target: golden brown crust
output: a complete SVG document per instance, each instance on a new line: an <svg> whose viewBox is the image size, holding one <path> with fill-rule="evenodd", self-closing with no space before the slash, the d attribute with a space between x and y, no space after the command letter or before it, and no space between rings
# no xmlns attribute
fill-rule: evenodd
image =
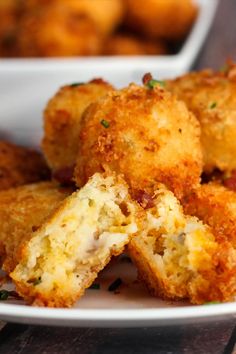
<svg viewBox="0 0 236 354"><path fill-rule="evenodd" d="M196 6L192 0L146 0L144 6L136 0L126 0L128 12L126 22L132 29L153 38L164 38L170 40L182 39L187 34L195 19L198 11Z"/></svg>
<svg viewBox="0 0 236 354"><path fill-rule="evenodd" d="M140 38L136 36L129 34L117 34L110 36L104 45L104 51L103 51L105 55L163 55L168 53L167 48L163 41L159 40L151 40Z"/></svg>
<svg viewBox="0 0 236 354"><path fill-rule="evenodd" d="M45 108L44 117L44 137L42 143L42 148L49 165L52 169L54 171L73 166L75 163L78 150L78 140L81 124L81 118L84 111L91 103L113 89L112 85L98 78L86 83L76 83L62 87L50 100Z"/></svg>
<svg viewBox="0 0 236 354"><path fill-rule="evenodd" d="M29 148L14 145L14 144L4 141L0 141L0 190L3 190L18 186L43 180L48 179L50 174L47 166L42 155L38 152Z"/></svg>
<svg viewBox="0 0 236 354"><path fill-rule="evenodd" d="M182 200L184 209L186 213L197 216L201 219L207 224L211 226L215 233L217 233L222 240L226 240L230 242L232 246L236 248L236 193L229 190L225 187L216 183L209 183L200 186L195 192L187 196Z"/></svg>
<svg viewBox="0 0 236 354"><path fill-rule="evenodd" d="M193 111L200 123L201 127L201 139L203 148L204 162L204 170L208 173L217 168L223 171L233 171L236 167L236 147L235 143L236 135L236 80L236 66L230 62L224 71L216 72L209 70L187 74L175 80L167 82L167 88L174 93L185 102L189 109Z"/></svg>
<svg viewBox="0 0 236 354"><path fill-rule="evenodd" d="M41 183L27 185L0 192L0 217L1 221L0 226L0 255L4 270L8 273L12 271L18 262L18 251L21 244L24 240L30 239L33 231L36 231L46 218L71 191L71 190L59 187L55 184L51 182L43 182Z"/></svg>
<svg viewBox="0 0 236 354"><path fill-rule="evenodd" d="M198 123L193 115L189 113L184 104L178 101L167 92L159 87L152 89L131 84L128 88L118 91L114 91L109 93L88 108L83 117L75 177L78 186L82 186L93 173L111 170L124 174L125 179L133 189L141 190L152 188L158 182L163 182L179 197L191 188L195 188L198 183L202 168L202 159L200 141L200 132Z"/></svg>

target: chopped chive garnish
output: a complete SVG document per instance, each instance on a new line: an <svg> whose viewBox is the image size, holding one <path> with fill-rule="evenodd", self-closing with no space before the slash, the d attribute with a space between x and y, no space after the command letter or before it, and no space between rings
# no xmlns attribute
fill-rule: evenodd
<svg viewBox="0 0 236 354"><path fill-rule="evenodd" d="M3 301L8 299L9 295L9 291L5 290L0 290L0 300L4 300Z"/></svg>
<svg viewBox="0 0 236 354"><path fill-rule="evenodd" d="M95 283L93 284L88 288L94 290L99 290L100 288L100 284L99 283Z"/></svg>
<svg viewBox="0 0 236 354"><path fill-rule="evenodd" d="M77 82L79 83L73 83L69 86L72 87L77 87L85 84L81 82Z"/></svg>
<svg viewBox="0 0 236 354"><path fill-rule="evenodd" d="M217 106L217 102L212 102L209 107L211 109L213 109Z"/></svg>
<svg viewBox="0 0 236 354"><path fill-rule="evenodd" d="M209 305L220 304L220 302L218 301L210 301L212 302L207 302L203 304L205 305Z"/></svg>
<svg viewBox="0 0 236 354"><path fill-rule="evenodd" d="M108 288L108 291L112 291L110 292L117 290L120 286L122 283L122 282L121 278L117 278L113 283L112 282Z"/></svg>
<svg viewBox="0 0 236 354"><path fill-rule="evenodd" d="M21 299L21 298L18 294L18 293L14 291L10 291L3 289L1 290L0 291L0 300L7 300L9 297L17 299Z"/></svg>
<svg viewBox="0 0 236 354"><path fill-rule="evenodd" d="M146 85L149 89L153 89L155 87L159 85L159 86L164 87L165 87L165 83L166 85L165 81L161 81L153 79L149 80L146 84Z"/></svg>
<svg viewBox="0 0 236 354"><path fill-rule="evenodd" d="M103 119L104 120L100 120L102 121L100 122L103 127L105 128L109 128L110 125L109 122Z"/></svg>

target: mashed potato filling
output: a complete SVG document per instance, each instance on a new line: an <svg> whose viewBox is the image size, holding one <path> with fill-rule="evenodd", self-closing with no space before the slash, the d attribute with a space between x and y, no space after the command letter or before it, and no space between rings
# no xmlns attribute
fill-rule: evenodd
<svg viewBox="0 0 236 354"><path fill-rule="evenodd" d="M154 200L155 206L147 212L147 222L143 231L132 239L129 247L131 255L138 268L140 277L144 280L149 288L154 294L169 298L187 298L191 297L193 291L197 291L197 287L204 281L204 277L203 273L210 271L213 266L212 257L218 247L214 237L209 228L195 217L189 217L184 215L180 204L173 194L162 186L159 187Z"/></svg>
<svg viewBox="0 0 236 354"><path fill-rule="evenodd" d="M22 259L11 275L12 279L16 284L19 293L31 302L38 305L59 306L71 306L75 300L83 294L84 290L92 284L98 273L108 262L112 255L119 255L123 250L124 246L128 243L130 235L138 230L135 221L136 206L129 198L127 186L113 176L105 177L99 174L95 174L83 188L70 196L57 211L36 233L22 251Z"/></svg>

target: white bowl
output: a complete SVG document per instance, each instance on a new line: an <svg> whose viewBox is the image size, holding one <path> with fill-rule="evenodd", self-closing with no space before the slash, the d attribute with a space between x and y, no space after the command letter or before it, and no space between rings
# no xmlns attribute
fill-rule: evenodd
<svg viewBox="0 0 236 354"><path fill-rule="evenodd" d="M196 57L206 37L212 23L217 6L219 0L196 0L199 6L199 15L193 27L180 52L174 55L160 56L110 57L97 57L64 59L0 59L0 115L1 129L0 133L8 138L17 142L32 145L37 145L41 135L42 115L42 111L47 101L56 91L61 86L67 83L86 81L95 77L103 77L118 87L126 85L131 82L140 82L144 73L150 72L158 79L174 77L188 71Z"/></svg>

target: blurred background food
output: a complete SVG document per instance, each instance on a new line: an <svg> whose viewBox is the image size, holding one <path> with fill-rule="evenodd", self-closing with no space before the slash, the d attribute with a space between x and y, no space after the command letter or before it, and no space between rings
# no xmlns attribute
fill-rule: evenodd
<svg viewBox="0 0 236 354"><path fill-rule="evenodd" d="M152 55L171 54L178 51L196 18L199 9L193 0L69 0L0 0L0 57L51 57L107 55Z"/></svg>

